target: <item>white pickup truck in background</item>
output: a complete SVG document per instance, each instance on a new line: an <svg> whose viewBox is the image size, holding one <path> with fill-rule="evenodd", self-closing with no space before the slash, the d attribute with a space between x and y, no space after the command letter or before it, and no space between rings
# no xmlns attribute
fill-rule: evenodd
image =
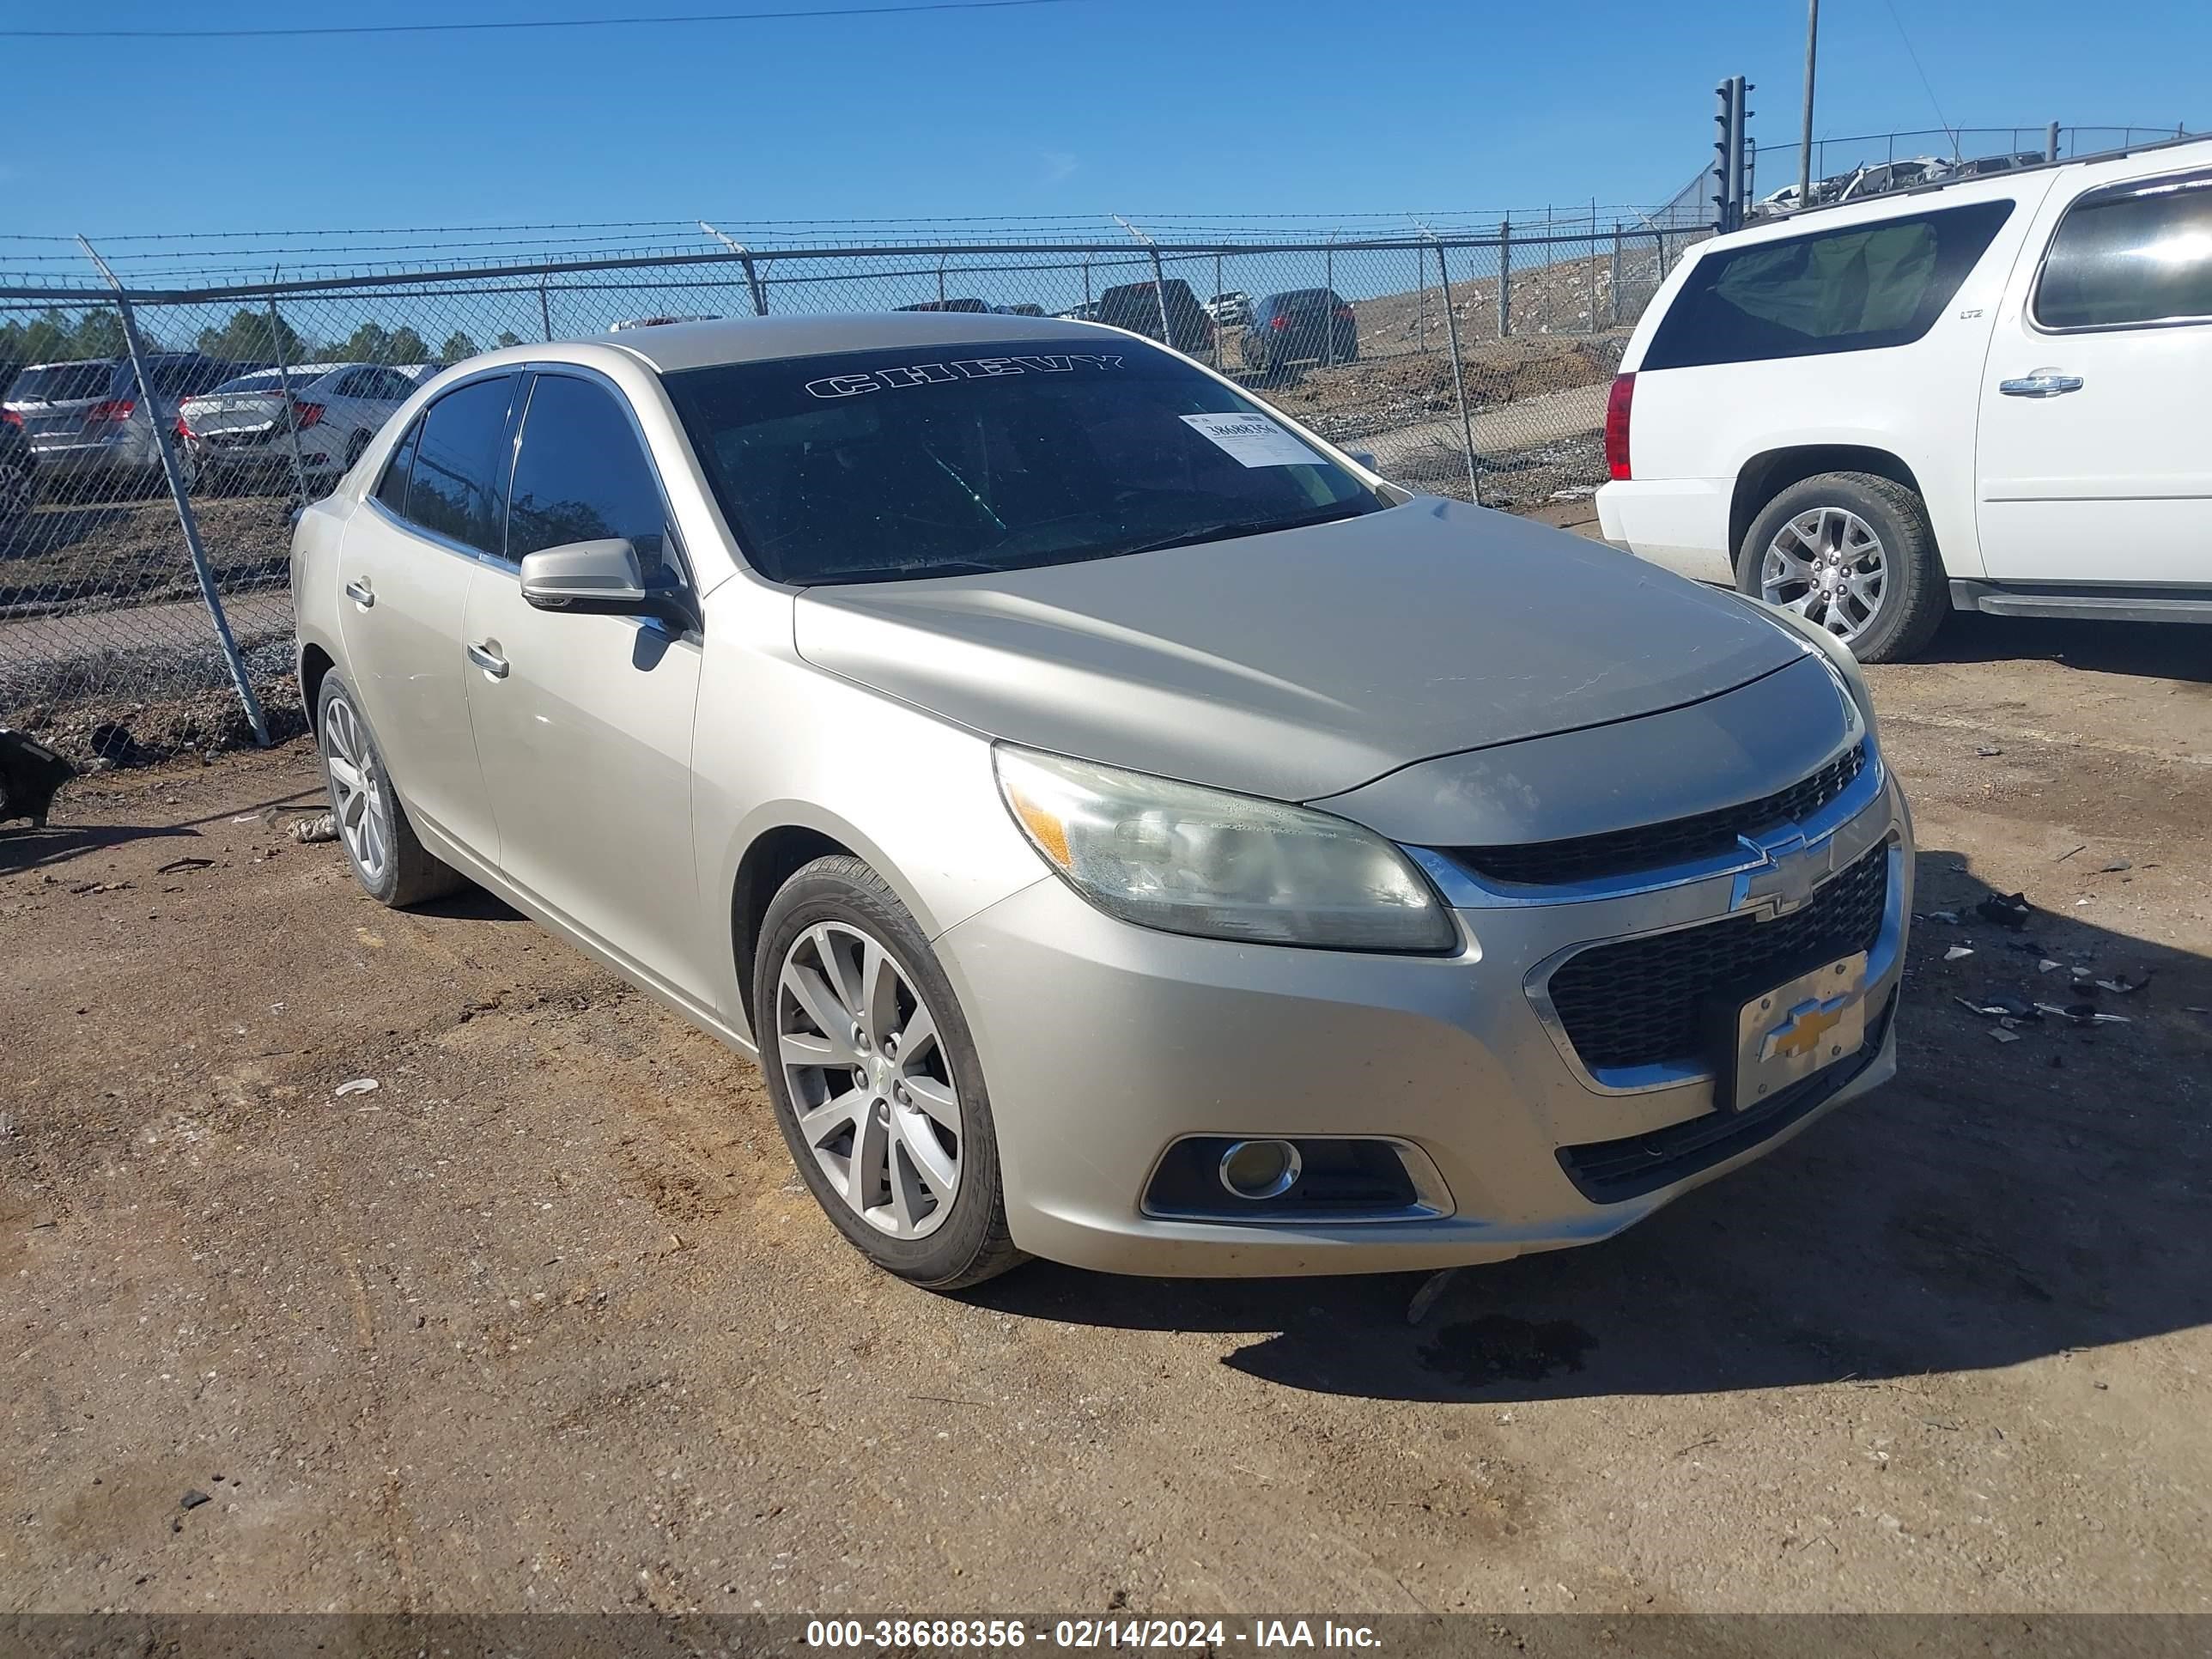
<svg viewBox="0 0 2212 1659"><path fill-rule="evenodd" d="M1631 337L1607 414L1609 482L1596 496L1605 538L1656 563L1801 610L1871 662L1908 657L1925 647L1949 611L2212 623L2212 140L2196 140L1942 185L1797 216L1703 243L1672 274Z"/></svg>

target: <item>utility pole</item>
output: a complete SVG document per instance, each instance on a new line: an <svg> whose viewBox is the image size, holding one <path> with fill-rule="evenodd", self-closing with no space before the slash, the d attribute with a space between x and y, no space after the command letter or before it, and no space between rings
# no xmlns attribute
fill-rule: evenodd
<svg viewBox="0 0 2212 1659"><path fill-rule="evenodd" d="M1820 0L1808 0L1800 155L1798 208L1808 207L1811 180L1818 24Z"/></svg>

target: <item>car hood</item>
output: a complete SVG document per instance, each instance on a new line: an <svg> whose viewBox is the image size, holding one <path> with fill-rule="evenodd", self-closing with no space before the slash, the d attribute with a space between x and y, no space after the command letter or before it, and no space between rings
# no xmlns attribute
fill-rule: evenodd
<svg viewBox="0 0 2212 1659"><path fill-rule="evenodd" d="M1281 799L1308 800L1343 792L1417 761L1676 708L1741 686L1802 657L1811 647L1750 606L1593 542L1498 513L1425 496L1383 512L1334 523L1162 551L990 575L807 589L795 605L795 647L807 661L992 736L1107 763Z"/></svg>

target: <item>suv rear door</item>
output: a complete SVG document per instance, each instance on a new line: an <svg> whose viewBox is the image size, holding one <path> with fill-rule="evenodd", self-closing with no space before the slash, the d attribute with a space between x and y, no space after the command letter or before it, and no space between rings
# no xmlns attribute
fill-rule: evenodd
<svg viewBox="0 0 2212 1659"><path fill-rule="evenodd" d="M2157 157L2091 167L2045 203L2030 244L2041 260L2013 286L1998 316L1984 380L1978 443L1978 515L1985 568L1991 577L2024 581L2162 586L2212 584L2212 445L2207 445L2205 388L2212 380L2212 166L2153 173Z"/></svg>

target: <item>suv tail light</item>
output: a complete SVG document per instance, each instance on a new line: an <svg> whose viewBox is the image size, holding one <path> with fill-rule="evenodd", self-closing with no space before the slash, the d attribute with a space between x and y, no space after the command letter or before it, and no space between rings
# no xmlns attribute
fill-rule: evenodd
<svg viewBox="0 0 2212 1659"><path fill-rule="evenodd" d="M292 406L295 429L304 429L317 423L324 417L325 408L322 404L295 401Z"/></svg>
<svg viewBox="0 0 2212 1659"><path fill-rule="evenodd" d="M18 410L0 409L0 422L21 428L24 424L23 417Z"/></svg>
<svg viewBox="0 0 2212 1659"><path fill-rule="evenodd" d="M1290 319L1285 313L1277 313L1271 316L1268 325L1273 329L1279 331L1288 328Z"/></svg>
<svg viewBox="0 0 2212 1659"><path fill-rule="evenodd" d="M87 410L83 418L87 424L124 422L135 411L136 404L134 398L106 399L95 404Z"/></svg>
<svg viewBox="0 0 2212 1659"><path fill-rule="evenodd" d="M1634 373L1618 374L1612 383L1608 394L1604 426L1604 449L1610 478L1618 482L1632 479L1630 434L1635 377Z"/></svg>
<svg viewBox="0 0 2212 1659"><path fill-rule="evenodd" d="M195 436L185 416L180 412L177 418L173 431L173 435L179 441L190 441Z"/></svg>

